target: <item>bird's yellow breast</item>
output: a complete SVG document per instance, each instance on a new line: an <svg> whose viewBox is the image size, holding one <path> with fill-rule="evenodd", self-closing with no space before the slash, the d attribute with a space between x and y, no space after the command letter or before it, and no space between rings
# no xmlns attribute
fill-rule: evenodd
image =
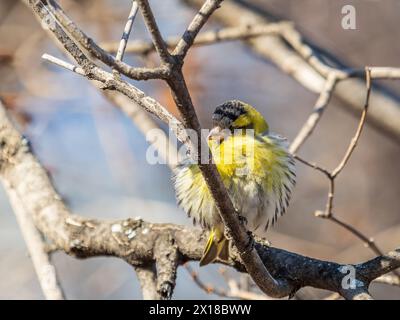
<svg viewBox="0 0 400 320"><path fill-rule="evenodd" d="M258 230L265 231L269 224L274 222L278 216L283 214L287 207L294 181L293 160L283 145L283 139L278 139L272 136L251 136L241 135L228 137L220 145L211 141L208 143L215 163L233 203L242 216L248 219L248 226L250 230ZM179 203L182 207L195 222L199 222L206 227L212 227L221 222L218 211L199 168L196 164L184 164L176 169L174 178L177 197Z"/></svg>
<svg viewBox="0 0 400 320"><path fill-rule="evenodd" d="M239 178L241 177L254 179L270 190L274 179L279 179L284 168L283 160L287 156L287 152L268 139L268 137L260 136L239 135L228 138L219 145L211 141L209 143L213 158L218 170L222 177L225 185L229 184L232 178Z"/></svg>

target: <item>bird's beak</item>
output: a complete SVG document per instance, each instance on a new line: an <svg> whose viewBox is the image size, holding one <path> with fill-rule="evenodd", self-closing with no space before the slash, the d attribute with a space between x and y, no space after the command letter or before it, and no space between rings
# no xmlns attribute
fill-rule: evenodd
<svg viewBox="0 0 400 320"><path fill-rule="evenodd" d="M221 127L217 126L213 128L212 128L209 133L207 137L207 138L210 142L210 140L216 141L220 143L229 135L229 130L227 129L222 129Z"/></svg>

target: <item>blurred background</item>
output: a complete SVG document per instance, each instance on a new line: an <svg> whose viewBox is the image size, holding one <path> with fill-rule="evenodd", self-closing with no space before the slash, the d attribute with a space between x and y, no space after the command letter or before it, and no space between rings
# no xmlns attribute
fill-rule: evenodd
<svg viewBox="0 0 400 320"><path fill-rule="evenodd" d="M31 142L35 153L50 173L56 187L73 212L90 217L121 218L140 215L145 221L168 222L190 225L190 221L176 205L168 167L164 165L148 165L145 156L148 143L128 118L107 101L98 90L78 75L43 62L41 55L46 52L59 57L63 56L26 7L16 0L0 0L0 95L22 132ZM215 106L229 99L240 99L257 107L267 119L272 130L293 139L308 116L317 97L274 66L256 55L239 41L192 49L185 65L185 73L202 125L209 128L211 114ZM400 67L400 30L397 26L400 18L400 2L396 0L368 0L348 1L334 0L254 0L249 2L259 6L278 18L292 20L305 37L353 67L363 67L367 65ZM400 242L400 149L398 143L368 125L353 156L337 181L334 211L338 217L375 239L378 245L385 251L398 247ZM351 234L328 221L313 217L315 210L324 208L327 194L327 178L315 171L298 163L298 182L289 211L270 233L269 241L275 246L317 258L349 263L359 262L374 256L370 250ZM68 299L140 299L141 295L133 268L117 258L97 258L78 260L57 252L53 259ZM42 294L23 240L5 194L0 187L0 299L43 299ZM300 152L301 156L329 168L335 167L343 155L357 125L358 119L342 108L334 98L313 135ZM90 35L99 42L119 40L130 8L130 0L65 0L60 2L69 15ZM196 12L179 0L152 0L151 4L164 36L180 35ZM215 295L208 295L197 287L186 270L180 267L174 298L179 299L214 299ZM176 113L168 88L159 81L134 83ZM357 30L342 30L341 25L341 7L346 4L355 5L357 12ZM382 285L373 285L372 292L377 298L400 299L400 289ZM211 266L200 270L201 279L215 285L225 285L216 266ZM133 28L131 39L150 39L139 14ZM400 97L399 82L382 82ZM143 60L127 54L126 61L135 66L143 65ZM303 289L308 297L323 297L322 291ZM222 27L211 20L205 30Z"/></svg>

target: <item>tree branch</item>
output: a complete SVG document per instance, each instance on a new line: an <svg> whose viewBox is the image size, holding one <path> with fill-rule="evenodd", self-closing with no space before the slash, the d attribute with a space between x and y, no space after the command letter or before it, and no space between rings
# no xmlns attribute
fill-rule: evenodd
<svg viewBox="0 0 400 320"><path fill-rule="evenodd" d="M47 21L48 26L52 32L61 25L79 45L96 58L111 68L128 77L137 80L144 80L165 78L168 73L168 69L164 67L160 67L151 69L145 68L135 68L130 66L123 62L118 60L97 45L95 41L89 37L69 18L58 4L53 0L44 1L26 0L22 0L27 4L41 17L41 21Z"/></svg>
<svg viewBox="0 0 400 320"><path fill-rule="evenodd" d="M129 14L128 20L125 26L121 41L120 41L115 59L118 61L122 61L123 57L125 53L128 42L135 18L138 10L138 6L136 0L134 0L133 2L132 0L132 5L131 10Z"/></svg>
<svg viewBox="0 0 400 320"><path fill-rule="evenodd" d="M168 64L174 63L173 62L172 58L164 41L160 32L149 4L147 0L137 0L140 9L145 22L148 29L152 37L153 44L163 63Z"/></svg>
<svg viewBox="0 0 400 320"><path fill-rule="evenodd" d="M63 291L58 281L55 267L51 262L41 235L36 228L30 216L26 211L12 186L5 181L2 180L3 185L20 228L26 244L36 273L42 290L44 295L47 300L64 300L64 296Z"/></svg>
<svg viewBox="0 0 400 320"><path fill-rule="evenodd" d="M250 38L262 36L270 34L279 34L284 27L289 22L281 22L279 23L275 23L254 25L233 27L224 28L219 30L207 31L199 33L192 43L192 47L199 46L209 45L222 42L240 40L245 40ZM147 55L155 50L153 43L141 40L135 40L127 45L126 52L129 53ZM169 38L165 41L168 48L174 49L183 38L176 36ZM118 48L118 43L110 42L102 42L102 47L108 51L112 52L116 52Z"/></svg>
<svg viewBox="0 0 400 320"><path fill-rule="evenodd" d="M306 122L298 133L290 146L289 151L294 154L298 151L312 133L317 125L324 111L328 105L330 101L336 85L338 80L336 73L332 72L329 75L317 101L316 102L312 112L308 118Z"/></svg>
<svg viewBox="0 0 400 320"><path fill-rule="evenodd" d="M193 44L196 37L199 32L204 25L215 10L218 9L223 0L206 0L203 5L193 19L182 36L173 52L173 55L178 57L182 63L189 49Z"/></svg>
<svg viewBox="0 0 400 320"><path fill-rule="evenodd" d="M152 265L144 267L135 267L136 274L140 284L143 298L145 300L159 300L162 298L161 297L157 291L157 276L154 264L152 264Z"/></svg>

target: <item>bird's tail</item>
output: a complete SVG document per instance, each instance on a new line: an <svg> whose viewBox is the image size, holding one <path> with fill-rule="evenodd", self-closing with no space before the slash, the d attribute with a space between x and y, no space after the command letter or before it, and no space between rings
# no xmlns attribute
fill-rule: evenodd
<svg viewBox="0 0 400 320"><path fill-rule="evenodd" d="M203 255L200 261L200 266L204 266L211 263L218 258L226 262L229 258L229 240L226 239L224 235L223 228L215 227L210 231L210 235L203 253Z"/></svg>

